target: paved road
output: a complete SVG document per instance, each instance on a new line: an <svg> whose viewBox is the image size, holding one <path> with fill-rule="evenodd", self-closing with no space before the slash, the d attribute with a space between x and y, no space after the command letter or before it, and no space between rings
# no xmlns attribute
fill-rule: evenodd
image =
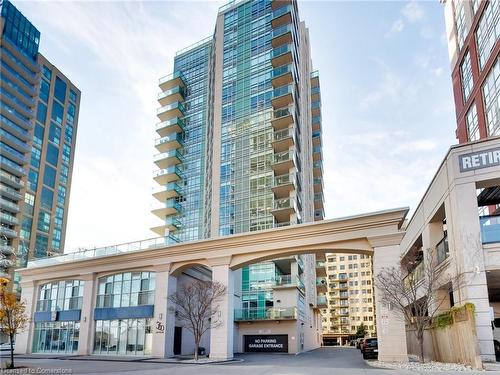
<svg viewBox="0 0 500 375"><path fill-rule="evenodd" d="M201 365L154 363L147 363L143 361L105 361L69 359L37 359L33 358L25 359L19 358L17 364L35 368L50 369L69 369L65 373L80 374L135 375L228 375L232 374L243 375L394 375L417 374L416 372L376 369L366 364L362 359L359 351L353 348L330 348L326 347L295 356L291 355L261 354L250 354L237 356L238 360L243 358L243 362L221 364ZM500 372L481 372L482 375L500 374Z"/></svg>

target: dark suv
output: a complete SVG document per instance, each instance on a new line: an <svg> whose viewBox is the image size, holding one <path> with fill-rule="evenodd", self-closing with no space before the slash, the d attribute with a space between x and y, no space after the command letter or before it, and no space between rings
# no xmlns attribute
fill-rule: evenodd
<svg viewBox="0 0 500 375"><path fill-rule="evenodd" d="M363 355L363 359L367 359L372 358L377 359L378 357L378 343L377 338L368 338L363 341L361 349Z"/></svg>

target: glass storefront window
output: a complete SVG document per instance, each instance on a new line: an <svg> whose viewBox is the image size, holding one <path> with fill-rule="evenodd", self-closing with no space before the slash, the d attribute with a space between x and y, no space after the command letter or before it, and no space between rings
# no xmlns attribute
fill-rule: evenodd
<svg viewBox="0 0 500 375"><path fill-rule="evenodd" d="M151 319L142 318L144 319L97 320L96 320L94 342L94 354L140 355L150 355L152 347L152 340Z"/></svg>
<svg viewBox="0 0 500 375"><path fill-rule="evenodd" d="M84 280L63 280L56 282L44 284L40 288L40 292L37 307L37 311L55 311L66 310L81 309L83 297Z"/></svg>
<svg viewBox="0 0 500 375"><path fill-rule="evenodd" d="M34 353L69 353L76 352L78 349L80 323L75 321L59 321L55 322L39 322L35 323L32 349Z"/></svg>
<svg viewBox="0 0 500 375"><path fill-rule="evenodd" d="M143 305L150 305L154 304L155 276L155 272L128 272L104 277L99 279L97 302L97 308L108 307L123 307Z"/></svg>

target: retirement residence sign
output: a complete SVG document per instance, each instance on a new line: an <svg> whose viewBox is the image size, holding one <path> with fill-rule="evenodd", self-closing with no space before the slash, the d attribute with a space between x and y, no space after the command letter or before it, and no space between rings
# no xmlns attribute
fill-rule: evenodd
<svg viewBox="0 0 500 375"><path fill-rule="evenodd" d="M479 169L500 165L500 147L496 147L498 148L489 149L466 154L458 155L459 161L460 172L467 172Z"/></svg>

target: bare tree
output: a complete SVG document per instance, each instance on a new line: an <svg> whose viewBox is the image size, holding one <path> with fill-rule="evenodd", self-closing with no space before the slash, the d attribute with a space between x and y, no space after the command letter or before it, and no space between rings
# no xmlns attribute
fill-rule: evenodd
<svg viewBox="0 0 500 375"><path fill-rule="evenodd" d="M438 315L444 302L448 299L448 293L438 293L444 289L449 293L451 287L457 289L460 283L461 277L457 276L452 277L446 271L446 267L441 267L433 257L431 251L427 249L429 256L425 263L417 254L411 254L404 258L400 267L385 267L375 276L375 284L380 292L380 302L399 313L406 323L410 324L415 328L414 333L419 344L420 362L424 363L424 331L431 326L434 317Z"/></svg>
<svg viewBox="0 0 500 375"><path fill-rule="evenodd" d="M184 324L185 328L193 334L195 342L195 350L194 354L195 360L198 360L198 354L200 342L203 335L208 329L219 327L223 322L216 319L220 310L216 302L226 294L226 287L222 284L218 282L196 280L182 287L168 298L175 306L177 318Z"/></svg>

